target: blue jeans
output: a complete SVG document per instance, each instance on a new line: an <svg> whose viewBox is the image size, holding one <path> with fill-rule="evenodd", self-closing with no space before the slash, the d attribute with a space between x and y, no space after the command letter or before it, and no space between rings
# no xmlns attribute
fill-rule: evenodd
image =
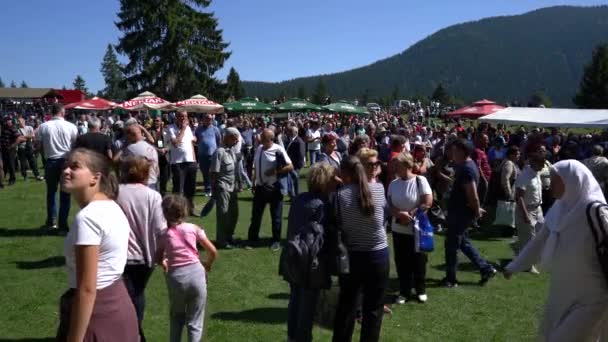
<svg viewBox="0 0 608 342"><path fill-rule="evenodd" d="M288 191L290 198L295 198L299 193L299 181L298 183L299 177L299 170L294 169L288 173L288 178L289 176L291 181L290 183L291 187Z"/></svg>
<svg viewBox="0 0 608 342"><path fill-rule="evenodd" d="M308 342L312 341L312 334L314 314L315 314L317 301L320 291L319 289L309 289L290 284L291 289L288 307L288 339L299 342Z"/></svg>
<svg viewBox="0 0 608 342"><path fill-rule="evenodd" d="M269 188L262 186L256 186L253 201L251 222L248 233L248 240L253 241L259 240L259 234L262 218L266 204L270 204L270 208L272 227L272 242L279 242L281 238L282 218L283 200L283 196L280 189L276 186Z"/></svg>
<svg viewBox="0 0 608 342"><path fill-rule="evenodd" d="M199 167L203 175L203 182L204 190L206 193L210 193L211 191L210 166L211 168L211 158L212 156L203 155L199 155L198 157Z"/></svg>
<svg viewBox="0 0 608 342"><path fill-rule="evenodd" d="M320 150L309 150L310 161L310 165L311 165L315 164L320 154Z"/></svg>
<svg viewBox="0 0 608 342"><path fill-rule="evenodd" d="M138 320L141 341L146 341L142 328L142 322L144 318L145 302L145 290L154 268L149 267L145 264L132 265L128 264L125 267L123 275L124 282L130 297L134 305Z"/></svg>
<svg viewBox="0 0 608 342"><path fill-rule="evenodd" d="M480 271L482 275L490 271L492 267L480 255L469 239L466 229L472 224L472 221L454 223L448 220L447 233L445 243L446 280L452 282L457 282L456 276L458 261L457 253L460 249Z"/></svg>
<svg viewBox="0 0 608 342"><path fill-rule="evenodd" d="M57 216L57 209L56 196L64 165L65 159L62 158L58 159L50 159L46 160L45 169L45 178L47 189L47 196L46 200L47 208L47 217L46 224L50 226L54 224ZM68 228L68 219L70 208L70 194L62 191L60 191L59 199L59 213L58 222L59 228L66 229Z"/></svg>

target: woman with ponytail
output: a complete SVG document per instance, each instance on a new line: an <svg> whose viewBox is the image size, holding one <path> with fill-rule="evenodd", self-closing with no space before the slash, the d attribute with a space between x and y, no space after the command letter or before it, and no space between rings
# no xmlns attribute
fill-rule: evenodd
<svg viewBox="0 0 608 342"><path fill-rule="evenodd" d="M115 176L111 174L111 167L107 157L93 151L78 148L72 151L66 161L62 176L62 189L73 196L81 209L76 216L71 229L66 237L64 250L69 279L69 290L61 297L60 324L57 337L57 341L139 341L137 318L122 277L126 262L130 229L129 223L119 205L114 201L117 197L119 187Z"/></svg>
<svg viewBox="0 0 608 342"><path fill-rule="evenodd" d="M382 183L370 182L363 164L359 158L351 156L342 161L340 168L340 175L345 185L337 193L333 201L338 218L338 223L342 233L342 239L348 250L350 265L350 272L339 276L340 294L334 324L333 341L351 341L357 307L357 297L361 289L363 295L361 341L379 341L383 314L383 300L388 283L389 267L389 252L386 233L384 227L386 204L384 188Z"/></svg>

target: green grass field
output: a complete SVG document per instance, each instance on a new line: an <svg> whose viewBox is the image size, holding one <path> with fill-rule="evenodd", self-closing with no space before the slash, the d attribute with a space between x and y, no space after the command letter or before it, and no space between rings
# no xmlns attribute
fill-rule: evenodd
<svg viewBox="0 0 608 342"><path fill-rule="evenodd" d="M437 283L443 276L443 240L440 236L436 238L437 250L431 255L428 267L428 304L411 303L401 306L393 306L393 314L385 317L382 329L382 341L530 341L535 339L537 324L546 293L547 277L521 274L509 282L498 276L483 288L477 285L479 275L462 255L458 289L439 288ZM27 180L0 191L0 341L52 341L58 324L58 298L66 288L67 281L63 263L63 237L45 236L38 230L45 220L45 183ZM241 249L220 252L214 270L209 274L208 307L205 324L207 341L286 341L286 326L288 286L277 274L279 255L266 248L258 248L250 251ZM147 289L147 303L144 327L148 341L164 341L168 339L168 300L162 272L157 268ZM474 243L491 262L498 264L512 256L508 239L499 238L490 230L475 235ZM237 238L245 238L251 215L251 193L243 192L240 197L240 210ZM202 225L213 238L215 234L215 212L206 218L193 218L191 222ZM331 331L315 326L315 340L326 341L331 340ZM270 237L269 215L266 211L261 236ZM391 277L392 291L397 288L396 275L392 266ZM196 202L199 211L206 198L198 196ZM74 204L71 215L79 210ZM283 215L289 213L287 203Z"/></svg>

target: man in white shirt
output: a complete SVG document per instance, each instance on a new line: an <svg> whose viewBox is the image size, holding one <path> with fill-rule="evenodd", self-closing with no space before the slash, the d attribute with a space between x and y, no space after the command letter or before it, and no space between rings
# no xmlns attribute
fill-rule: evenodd
<svg viewBox="0 0 608 342"><path fill-rule="evenodd" d="M514 184L516 205L515 216L515 222L518 234L518 238L516 251L521 251L526 244L536 236L536 224L543 221L542 202L542 184L539 172L544 168L544 146L539 146L538 151L528 152L529 161L529 165L526 165L517 178ZM532 266L530 273L538 273L535 267Z"/></svg>
<svg viewBox="0 0 608 342"><path fill-rule="evenodd" d="M189 125L188 114L186 111L182 110L177 112L174 123L167 128L168 137L170 141L170 160L173 185L173 193L183 194L188 201L189 209L189 214L193 215L194 205L193 200L195 192L197 167L194 151L194 146L196 139Z"/></svg>
<svg viewBox="0 0 608 342"><path fill-rule="evenodd" d="M249 245L254 244L259 240L259 234L262 217L266 204L270 204L270 209L272 225L272 240L271 249L276 252L280 247L283 200L283 196L286 191L286 182L282 181L293 168L292 162L286 152L284 148L274 142L274 133L271 129L266 129L260 134L261 142L256 151L254 156L253 187L254 195L253 199L251 223L248 234Z"/></svg>
<svg viewBox="0 0 608 342"><path fill-rule="evenodd" d="M316 120L311 123L311 128L307 131L306 136L307 143L310 159L310 166L317 162L316 161L320 153L321 147L321 132L319 128L319 124Z"/></svg>
<svg viewBox="0 0 608 342"><path fill-rule="evenodd" d="M55 103L52 108L53 118L40 126L36 137L41 144L46 161L45 168L45 177L47 188L47 215L46 226L52 229L56 229L55 219L57 216L56 194L66 158L72 147L77 137L78 133L77 127L64 119L65 114L65 110L61 104ZM70 208L70 195L62 190L60 194L58 223L60 232L69 230L67 222Z"/></svg>
<svg viewBox="0 0 608 342"><path fill-rule="evenodd" d="M150 164L150 170L147 185L152 189L158 191L158 178L159 172L158 155L155 146L145 141L142 132L145 128L137 124L126 127L126 137L129 144L123 148L122 156L140 156L146 158Z"/></svg>

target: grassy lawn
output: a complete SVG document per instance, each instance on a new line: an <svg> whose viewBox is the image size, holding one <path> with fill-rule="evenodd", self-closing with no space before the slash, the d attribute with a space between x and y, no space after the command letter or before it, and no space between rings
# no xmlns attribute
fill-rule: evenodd
<svg viewBox="0 0 608 342"><path fill-rule="evenodd" d="M437 237L437 251L432 253L428 267L428 303L423 305L411 303L401 306L393 306L393 316L385 316L382 331L382 341L534 341L537 324L546 293L547 275L535 276L527 274L518 275L510 283L498 276L483 288L476 285L479 275L463 256L458 277L462 285L456 289L445 289L437 286L437 281L443 277L443 238ZM41 235L38 228L46 220L44 183L29 180L0 191L0 341L52 341L58 324L58 298L66 288L67 280L63 265L63 237ZM241 249L221 251L213 272L209 276L209 296L206 317L206 341L286 341L286 325L288 286L277 274L279 255L264 247L250 251ZM149 341L163 341L168 339L168 300L162 271L157 270L151 279L147 292L145 331ZM512 256L508 239L497 238L489 231L475 235L474 243L483 255L496 264ZM240 211L237 237L245 238L251 215L251 193L245 192L240 195ZM192 222L203 226L211 237L215 237L215 212L206 218L194 218ZM326 341L331 340L331 331L316 327L314 332L315 340ZM269 213L265 213L261 237L270 237ZM397 288L395 270L391 266L391 285L393 290ZM203 197L196 197L197 209L207 200ZM78 210L74 204L72 215ZM284 216L289 212L286 204Z"/></svg>

